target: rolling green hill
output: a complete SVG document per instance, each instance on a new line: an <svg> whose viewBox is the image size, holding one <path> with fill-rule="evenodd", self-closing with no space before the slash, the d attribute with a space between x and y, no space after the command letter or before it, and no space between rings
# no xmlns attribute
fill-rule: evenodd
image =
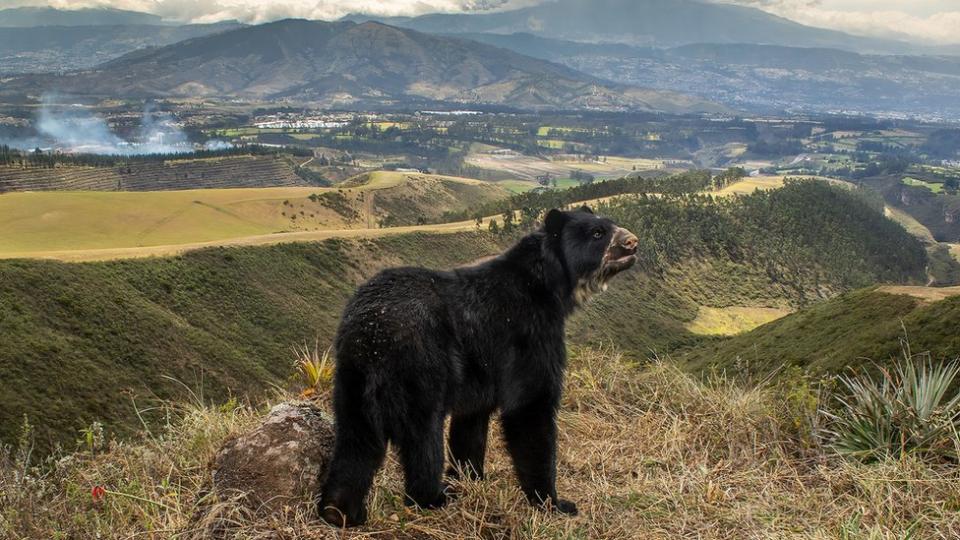
<svg viewBox="0 0 960 540"><path fill-rule="evenodd" d="M76 440L77 429L99 419L120 433L139 425L132 406L149 407L155 399L185 399L184 385L215 401L231 395L254 399L271 391L271 384L283 385L292 372L292 347L308 342L330 343L342 307L356 285L383 267L410 264L446 269L501 251L513 238L480 231L439 235L415 234L370 239L200 250L179 257L77 264L31 260L0 260L0 402L0 440L12 441L25 414L38 429L41 446ZM691 331L700 309L733 307L788 308L880 281L922 283L927 256L919 242L853 192L819 182L791 182L781 190L719 200L703 196L628 197L597 207L640 236L643 259L638 269L623 276L570 321L568 331L574 343L615 343L636 357L693 347L707 339Z"/></svg>
<svg viewBox="0 0 960 540"><path fill-rule="evenodd" d="M82 257L82 251L93 250L130 249L182 245L279 233L330 231L416 224L420 221L439 219L442 210L452 211L507 198L510 193L494 184L469 179L413 173L379 171L363 175L339 188L294 186L283 187L122 192L60 191L7 193L0 195L0 225L7 234L0 237L0 258L37 257Z"/></svg>
<svg viewBox="0 0 960 540"><path fill-rule="evenodd" d="M753 372L767 373L785 366L798 366L816 373L838 372L850 366L882 364L902 355L901 340L909 343L913 353L929 352L936 360L952 360L960 356L960 334L957 329L960 318L960 291L944 299L925 299L897 290L870 288L844 294L725 341L708 344L687 353L676 355L692 368L746 369Z"/></svg>

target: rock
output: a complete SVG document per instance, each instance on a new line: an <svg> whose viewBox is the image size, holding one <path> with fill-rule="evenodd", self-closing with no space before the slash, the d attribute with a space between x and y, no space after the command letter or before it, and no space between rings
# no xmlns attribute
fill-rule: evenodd
<svg viewBox="0 0 960 540"><path fill-rule="evenodd" d="M274 407L259 426L247 433L228 440L214 458L212 466L212 487L219 500L237 499L249 510L259 515L282 513L299 506L311 504L319 490L321 481L326 472L333 448L334 436L333 422L323 410L311 403L283 403Z"/></svg>

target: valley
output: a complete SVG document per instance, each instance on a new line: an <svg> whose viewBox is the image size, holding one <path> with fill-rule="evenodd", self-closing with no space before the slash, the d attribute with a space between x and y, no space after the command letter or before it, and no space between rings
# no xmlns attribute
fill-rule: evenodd
<svg viewBox="0 0 960 540"><path fill-rule="evenodd" d="M290 349L305 341L330 341L340 309L355 285L379 269L404 263L449 268L501 251L515 239L518 230L494 233L469 222L414 228L296 233L285 242L242 240L230 247L210 247L173 256L183 250L156 251L153 258L79 263L17 259L0 261L0 322L11 344L0 356L4 380L18 381L0 396L9 405L0 419L0 432L10 437L24 413L35 419L46 443L97 417L121 433L133 428L129 404L109 398L125 388L139 395L172 398L183 388L165 377L201 387L209 400L231 393L255 398L267 384L283 384L290 371ZM677 354L715 339L708 336L738 333L781 315L878 281L923 284L926 255L920 243L846 188L808 181L721 202L705 197L627 195L594 207L639 233L644 255L638 270L592 302L572 320L568 331L574 343L586 345L613 344L642 358L647 350ZM50 358L76 376L43 389L41 366ZM817 201L821 211L794 221L804 201ZM804 243L783 245L784 238L806 238ZM828 238L819 233L827 226L838 231ZM713 236L725 230L723 243Z"/></svg>
<svg viewBox="0 0 960 540"><path fill-rule="evenodd" d="M611 0L254 2L64 2L0 10L0 538L209 539L347 538L478 539L947 539L960 531L960 332L960 42L942 34L947 12L930 6L889 7L903 28L885 28L867 1L836 15L834 1ZM448 473L445 508L408 507L401 465L410 455L388 451L368 499L369 524L339 531L317 520L316 487L305 487L277 512L223 488L217 450L239 443L255 426L297 431L288 442L247 447L281 472L247 471L236 478L267 479L270 499L286 480L321 480L330 458L327 438L306 438L294 423L266 421L284 403L326 426L334 387L359 378L333 352L341 317L359 286L385 269L411 266L454 272L497 256L525 237L529 250L461 306L439 308L427 298L447 285L434 277L397 295L406 307L393 334L384 334L391 295L378 295L363 324L375 329L363 354L371 370L396 359L380 343L401 343L422 314L462 309L464 324L437 324L428 331L506 344L505 353L538 376L491 418L484 477ZM556 420L557 448L520 448L557 461L536 474L556 475L557 493L579 504L577 517L530 508L501 434L528 416ZM504 393L504 372L459 343L435 353L447 372L427 384L427 367L363 389L381 403L396 390ZM532 316L480 309L514 286L528 288ZM535 407L541 377L565 388L557 410ZM535 342L545 334L567 358L544 366ZM830 12L830 28L813 26L797 14ZM378 425L383 417L366 404L353 421ZM412 406L390 424L409 422L425 411ZM453 416L487 411L479 398ZM603 280L634 255L637 260L607 285ZM410 337L422 355L433 335ZM540 321L565 322L544 333ZM444 452L457 455L455 435Z"/></svg>

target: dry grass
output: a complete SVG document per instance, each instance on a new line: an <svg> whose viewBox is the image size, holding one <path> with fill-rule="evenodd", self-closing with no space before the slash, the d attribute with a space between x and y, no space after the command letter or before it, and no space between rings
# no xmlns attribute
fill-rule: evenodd
<svg viewBox="0 0 960 540"><path fill-rule="evenodd" d="M899 223L911 234L919 238L926 243L932 244L936 243L934 236L928 228L906 212L898 208L890 206L885 206L884 213L887 217Z"/></svg>
<svg viewBox="0 0 960 540"><path fill-rule="evenodd" d="M791 178L818 179L836 185L849 186L853 185L844 181L830 178L810 175L794 176L776 176L746 177L739 181L733 183L717 191L710 193L718 197L727 197L744 195L748 195L758 191L763 191L780 189L785 185L786 179Z"/></svg>
<svg viewBox="0 0 960 540"><path fill-rule="evenodd" d="M697 317L687 325L687 329L695 334L704 335L730 336L746 332L790 314L791 310L782 308L735 306L720 308L705 306L700 306L697 313Z"/></svg>
<svg viewBox="0 0 960 540"><path fill-rule="evenodd" d="M376 236L380 234L377 224L385 212L373 207L374 196L379 206L400 201L414 213L419 212L426 218L438 218L444 210L459 211L474 205L506 198L511 193L493 184L467 178L381 171L362 175L366 183L332 188L310 187L219 189L147 192L74 192L60 191L7 193L0 197L0 226L6 234L0 236L0 258L52 258L64 260L103 260L117 258L170 255L211 245L239 245L311 240L342 236ZM356 218L345 216L315 197L327 194L343 197L343 207L355 213ZM399 224L414 224L417 220L408 220Z"/></svg>
<svg viewBox="0 0 960 540"><path fill-rule="evenodd" d="M371 498L371 521L364 529L342 532L314 522L305 509L274 520L253 520L225 501L216 508L236 522L238 538L474 538L829 539L946 539L960 536L960 475L955 467L906 460L868 465L843 460L819 445L816 435L819 399L815 386L799 376L788 384L776 385L714 377L704 382L665 363L633 364L611 351L583 350L573 354L560 424L559 481L560 494L578 502L581 513L576 519L546 514L528 508L518 490L502 445L492 437L487 480L458 484L459 497L444 510L414 513L402 507L400 474L393 458L378 476ZM23 461L10 454L0 470L0 538L161 538L197 536L184 533L195 511L197 495L206 481L205 464L223 438L252 424L259 414L245 407L187 408L163 430L135 444L115 444L61 458L44 474L40 469L23 476ZM103 484L109 491L100 504L91 500L90 489Z"/></svg>
<svg viewBox="0 0 960 540"><path fill-rule="evenodd" d="M936 302L960 295L960 286L948 287L899 286L897 285L886 285L876 289L881 292L892 294L906 295L920 299L926 302Z"/></svg>
<svg viewBox="0 0 960 540"><path fill-rule="evenodd" d="M779 176L773 177L752 177L741 180L723 188L716 192L716 196L726 196L747 195L759 190L770 190L782 188L784 184L784 177Z"/></svg>

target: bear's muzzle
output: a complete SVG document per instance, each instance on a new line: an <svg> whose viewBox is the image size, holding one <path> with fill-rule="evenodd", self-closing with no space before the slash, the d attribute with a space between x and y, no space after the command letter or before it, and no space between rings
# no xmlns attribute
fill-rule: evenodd
<svg viewBox="0 0 960 540"><path fill-rule="evenodd" d="M637 253L639 241L637 237L627 229L621 227L617 227L612 236L611 241L604 258L605 273L609 276L632 267L637 262Z"/></svg>

